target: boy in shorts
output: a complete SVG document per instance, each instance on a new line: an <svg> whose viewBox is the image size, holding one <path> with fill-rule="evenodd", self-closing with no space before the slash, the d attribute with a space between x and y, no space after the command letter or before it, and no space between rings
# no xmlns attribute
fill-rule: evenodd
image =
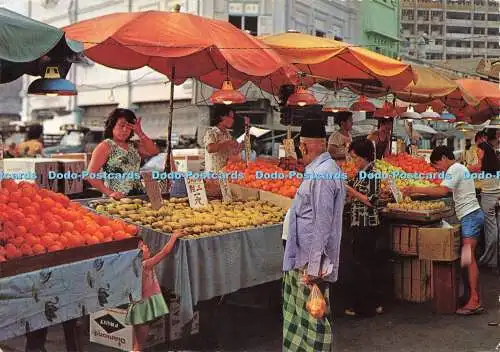
<svg viewBox="0 0 500 352"><path fill-rule="evenodd" d="M468 170L465 166L455 161L455 158L452 150L445 146L438 146L433 151L430 157L431 164L438 172L445 172L445 177L440 186L434 187L407 187L402 189L402 192L407 195L416 194L422 194L437 197L445 197L449 192L453 192L453 198L455 205L455 212L458 219L460 220L463 243L462 252L462 265L467 267L470 295L468 302L462 308L458 309L456 313L462 315L469 315L481 313L484 309L481 305L479 294L479 271L475 256L475 252L480 234L483 227L485 215L480 206L476 196L474 181L471 177L467 178Z"/></svg>

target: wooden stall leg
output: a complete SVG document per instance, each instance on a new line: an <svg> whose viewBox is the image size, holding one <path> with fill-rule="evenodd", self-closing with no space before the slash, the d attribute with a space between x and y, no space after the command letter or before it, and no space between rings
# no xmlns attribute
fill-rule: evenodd
<svg viewBox="0 0 500 352"><path fill-rule="evenodd" d="M39 330L27 333L26 336L26 346L25 348L26 352L46 352L45 345L47 337L48 331L47 327Z"/></svg>
<svg viewBox="0 0 500 352"><path fill-rule="evenodd" d="M69 352L79 352L83 351L81 344L79 327L78 324L78 319L73 319L63 323L63 327L65 339L66 351Z"/></svg>
<svg viewBox="0 0 500 352"><path fill-rule="evenodd" d="M452 262L433 262L433 281L434 293L432 303L433 309L436 313L447 314L455 313L457 309L458 297L458 285L459 261L454 261Z"/></svg>

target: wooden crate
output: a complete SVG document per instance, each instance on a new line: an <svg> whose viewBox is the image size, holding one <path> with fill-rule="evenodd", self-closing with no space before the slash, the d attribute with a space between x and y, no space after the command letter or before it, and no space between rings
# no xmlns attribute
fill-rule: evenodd
<svg viewBox="0 0 500 352"><path fill-rule="evenodd" d="M70 160L54 159L58 161L59 173L64 177L58 181L58 192L68 195L82 193L84 190L84 181L82 177L82 173L85 169L85 162L82 160Z"/></svg>
<svg viewBox="0 0 500 352"><path fill-rule="evenodd" d="M39 255L24 257L19 258L0 263L0 278L12 276L28 272L50 267L66 264L106 255L130 250L138 248L139 241L139 237L134 237L128 239L99 244L83 247L79 247L62 250Z"/></svg>
<svg viewBox="0 0 500 352"><path fill-rule="evenodd" d="M260 199L259 196L260 198L259 190L257 189L245 187L235 184L230 183L229 186L230 189L234 200L244 200L244 201L252 198L256 199Z"/></svg>
<svg viewBox="0 0 500 352"><path fill-rule="evenodd" d="M460 252L461 238L460 234L461 230L461 225L456 225L452 228L420 228L418 235L418 255L421 260L428 260L450 262L460 258Z"/></svg>
<svg viewBox="0 0 500 352"><path fill-rule="evenodd" d="M460 268L459 261L458 260L451 262L433 262L432 266L433 274L433 284L434 292L432 302L433 311L442 314L450 314L454 313L458 307L458 301L459 273Z"/></svg>
<svg viewBox="0 0 500 352"><path fill-rule="evenodd" d="M400 225L391 225L392 249L395 253L406 256L418 256L418 239L419 227L415 225L402 224Z"/></svg>
<svg viewBox="0 0 500 352"><path fill-rule="evenodd" d="M277 194L271 192L259 190L259 199L263 201L267 201L275 205L285 209L289 209L292 205L293 201L293 199Z"/></svg>
<svg viewBox="0 0 500 352"><path fill-rule="evenodd" d="M433 294L432 267L432 262L420 260L417 258L400 258L399 262L395 263L394 268L394 289L396 298L402 300L419 303L428 301L432 298Z"/></svg>
<svg viewBox="0 0 500 352"><path fill-rule="evenodd" d="M24 181L31 182L37 184L39 187L51 190L57 193L58 189L58 180L54 178L49 177L51 173L57 173L59 168L58 162L52 159L36 158L12 158L8 159L4 159L4 172L7 174L15 174L24 175Z"/></svg>

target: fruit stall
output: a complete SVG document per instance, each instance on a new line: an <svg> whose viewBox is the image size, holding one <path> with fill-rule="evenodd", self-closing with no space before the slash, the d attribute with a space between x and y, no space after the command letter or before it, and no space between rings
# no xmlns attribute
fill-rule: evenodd
<svg viewBox="0 0 500 352"><path fill-rule="evenodd" d="M85 205L101 215L122 219L139 227L139 235L143 237L153 252L162 248L167 242L172 231L182 229L188 234L180 239L172 255L157 265L159 283L178 297L180 306L179 319L181 326L189 324L195 316L195 308L199 302L232 293L240 289L280 280L283 252L281 238L283 221L286 210L270 200L261 200L258 193L254 197L242 196L237 197L235 192L234 201L211 200L205 207L191 208L187 198L174 198L163 200L162 206L156 210L143 198L130 198L114 201L100 199L86 200Z"/></svg>
<svg viewBox="0 0 500 352"><path fill-rule="evenodd" d="M0 218L2 225L0 233L0 295L2 299L0 310L0 341L87 315L107 307L116 307L140 298L142 269L135 226L94 214L78 204L71 202L67 196L24 182L18 184L11 180L2 180L0 192Z"/></svg>
<svg viewBox="0 0 500 352"><path fill-rule="evenodd" d="M393 199L387 202L381 212L383 227L388 235L388 246L395 255L393 267L393 285L396 298L407 301L420 303L432 300L433 310L438 313L454 313L456 309L457 295L457 276L460 241L460 228L454 215L451 197L435 200L428 200L423 196L413 196L414 200L404 196L397 203ZM439 184L444 176L432 168L424 158L405 154L399 154L375 161L375 169L382 174L382 192L386 194L391 193L401 187L410 186L431 187ZM352 165L347 164L342 166L347 173L353 176L355 172Z"/></svg>

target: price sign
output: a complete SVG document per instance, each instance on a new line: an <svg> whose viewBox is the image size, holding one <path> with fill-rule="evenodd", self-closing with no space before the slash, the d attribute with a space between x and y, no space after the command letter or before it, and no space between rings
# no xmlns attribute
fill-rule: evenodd
<svg viewBox="0 0 500 352"><path fill-rule="evenodd" d="M394 197L396 202L398 203L402 202L403 198L403 196L401 192L397 186L395 181L394 178L391 177L389 180L389 185L392 193Z"/></svg>
<svg viewBox="0 0 500 352"><path fill-rule="evenodd" d="M152 172L141 172L144 181L147 195L151 204L151 207L155 210L159 210L162 206L162 201L161 190L160 185L158 181L152 178Z"/></svg>
<svg viewBox="0 0 500 352"><path fill-rule="evenodd" d="M295 149L294 140L290 138L288 138L283 140L283 143L285 151L285 157L291 157L296 159Z"/></svg>
<svg viewBox="0 0 500 352"><path fill-rule="evenodd" d="M221 190L223 202L231 202L232 200L232 195L227 178L219 178L219 182Z"/></svg>
<svg viewBox="0 0 500 352"><path fill-rule="evenodd" d="M196 208L203 207L208 205L208 200L203 180L199 178L185 177L185 182L188 194L189 203L191 208Z"/></svg>

